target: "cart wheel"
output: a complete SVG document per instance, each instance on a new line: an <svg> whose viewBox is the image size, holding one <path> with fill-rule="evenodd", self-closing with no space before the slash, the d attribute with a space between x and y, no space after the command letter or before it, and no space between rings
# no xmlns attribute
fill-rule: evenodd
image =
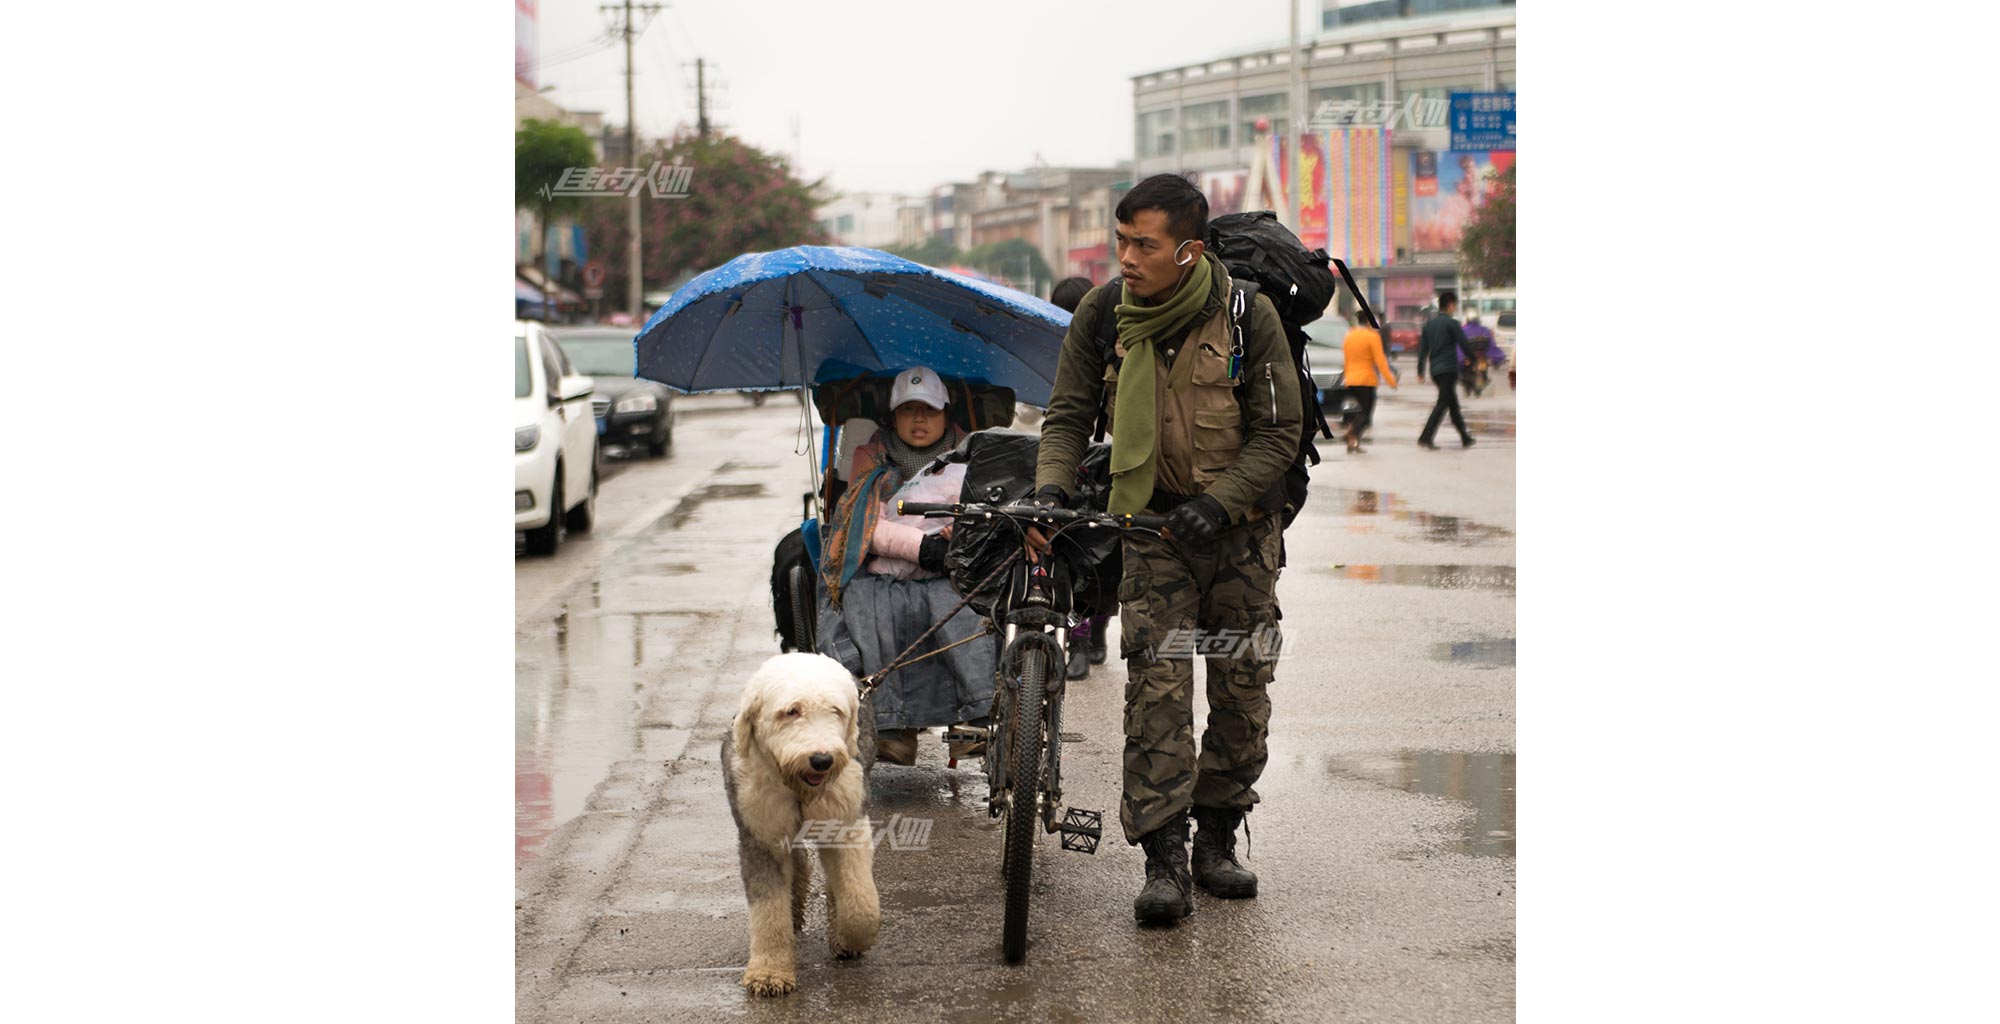
<svg viewBox="0 0 2000 1024"><path fill-rule="evenodd" d="M799 650L816 653L816 623L810 611L816 606L815 582L802 566L794 565L788 571L788 589L790 593L791 614L794 628L793 633L800 645Z"/></svg>

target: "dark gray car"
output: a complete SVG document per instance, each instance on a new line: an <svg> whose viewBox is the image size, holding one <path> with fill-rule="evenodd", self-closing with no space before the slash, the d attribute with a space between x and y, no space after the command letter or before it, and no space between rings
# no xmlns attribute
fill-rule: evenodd
<svg viewBox="0 0 2000 1024"><path fill-rule="evenodd" d="M653 456L664 455L672 444L674 417L672 404L673 392L659 383L635 378L636 357L632 329L611 327L576 327L550 329L580 374L594 378L593 408L602 445L642 446Z"/></svg>

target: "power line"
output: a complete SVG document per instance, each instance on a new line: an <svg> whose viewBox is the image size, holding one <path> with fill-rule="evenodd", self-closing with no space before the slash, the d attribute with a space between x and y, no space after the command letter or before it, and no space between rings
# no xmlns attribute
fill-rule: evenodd
<svg viewBox="0 0 2000 1024"><path fill-rule="evenodd" d="M618 41L614 36L552 56L540 57L536 61L517 65L517 75L526 69L536 71L566 63L602 52L616 45Z"/></svg>

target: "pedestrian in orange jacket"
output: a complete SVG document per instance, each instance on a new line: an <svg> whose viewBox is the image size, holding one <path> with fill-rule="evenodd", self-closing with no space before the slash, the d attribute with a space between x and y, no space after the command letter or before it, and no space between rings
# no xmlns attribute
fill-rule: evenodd
<svg viewBox="0 0 2000 1024"><path fill-rule="evenodd" d="M1361 407L1361 425L1347 441L1348 452L1360 452L1360 442L1372 426L1372 417L1379 381L1385 378L1392 388L1399 388L1399 381L1387 360L1381 333L1373 327L1367 326L1361 312L1354 313L1354 325L1343 339L1344 358L1343 385L1355 396Z"/></svg>

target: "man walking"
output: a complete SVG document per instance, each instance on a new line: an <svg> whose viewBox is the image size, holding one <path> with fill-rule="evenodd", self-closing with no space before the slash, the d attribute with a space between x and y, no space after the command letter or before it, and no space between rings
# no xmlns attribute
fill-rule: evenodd
<svg viewBox="0 0 2000 1024"><path fill-rule="evenodd" d="M1208 204L1201 191L1179 176L1162 173L1139 183L1115 208L1120 281L1093 288L1082 298L1066 336L1039 448L1036 500L1067 506L1077 467L1100 409L1108 414L1112 443L1110 512L1162 512L1169 523L1162 537L1133 532L1123 540L1120 598L1121 653L1127 661L1121 819L1126 840L1146 850L1145 881L1134 903L1135 917L1144 924L1171 924L1193 913L1192 887L1226 899L1256 896L1257 877L1236 860L1234 832L1258 799L1254 785L1264 768L1280 614L1275 591L1281 558L1282 476L1295 457L1303 419L1289 347L1272 302L1259 293L1242 313L1240 335L1231 311L1235 293L1226 266L1205 250ZM1208 722L1197 752L1193 726L1193 636L1206 630ZM1115 318L1116 342L1104 352L1095 329L1101 311ZM1030 558L1048 550L1045 536L1029 530ZM1190 871L1187 836L1190 811L1197 825Z"/></svg>
<svg viewBox="0 0 2000 1024"><path fill-rule="evenodd" d="M1419 342L1417 372L1419 382L1424 381L1427 362L1438 391L1438 398L1419 437L1420 447L1437 451L1434 439L1443 417L1448 411L1453 426L1460 435L1463 447L1471 447L1476 443L1466 428L1458 402L1456 387L1459 368L1459 353L1466 342L1462 328L1453 316L1457 303L1456 292L1447 288L1439 293L1439 312L1425 323Z"/></svg>

